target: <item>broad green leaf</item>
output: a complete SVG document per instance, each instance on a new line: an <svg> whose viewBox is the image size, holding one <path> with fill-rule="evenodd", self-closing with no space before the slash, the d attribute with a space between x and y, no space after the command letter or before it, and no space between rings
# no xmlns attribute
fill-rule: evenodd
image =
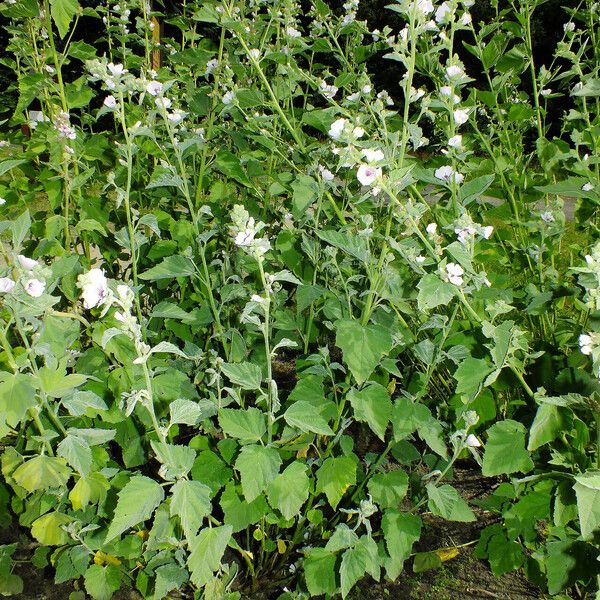
<svg viewBox="0 0 600 600"><path fill-rule="evenodd" d="M381 526L384 534L385 543L389 558L384 561L384 565L388 579L395 580L402 572L404 561L411 555L413 544L420 539L422 522L420 518L415 515L400 512L397 510L386 510L382 520Z"/></svg>
<svg viewBox="0 0 600 600"><path fill-rule="evenodd" d="M70 24L74 16L76 15L80 8L77 0L50 0L50 10L52 18L58 30L60 37L64 38L69 31Z"/></svg>
<svg viewBox="0 0 600 600"><path fill-rule="evenodd" d="M45 546L59 546L67 544L71 538L67 532L62 527L72 521L72 518L64 514L57 512L51 512L40 517L33 522L31 526L31 534L39 543Z"/></svg>
<svg viewBox="0 0 600 600"><path fill-rule="evenodd" d="M62 457L77 471L84 477L88 475L90 471L92 463L92 452L88 443L80 437L69 434L60 442L57 448L57 454Z"/></svg>
<svg viewBox="0 0 600 600"><path fill-rule="evenodd" d="M483 383L487 376L492 370L490 364L484 359L469 357L463 360L453 375L457 382L456 393L466 395L470 397L476 396L482 388Z"/></svg>
<svg viewBox="0 0 600 600"><path fill-rule="evenodd" d="M336 331L336 345L342 350L344 359L351 371L356 381L360 385L365 382L382 359L392 348L392 339L390 331L381 325L361 325L357 320L340 320L335 323Z"/></svg>
<svg viewBox="0 0 600 600"><path fill-rule="evenodd" d="M349 488L356 483L356 464L350 457L331 457L326 459L316 473L317 480L316 489L316 494L324 493L333 509L335 509L346 492Z"/></svg>
<svg viewBox="0 0 600 600"><path fill-rule="evenodd" d="M104 501L110 488L110 483L104 475L98 472L94 472L85 477L80 477L69 493L68 496L74 510L80 510L84 508L89 504L98 504Z"/></svg>
<svg viewBox="0 0 600 600"><path fill-rule="evenodd" d="M367 423L372 430L381 440L385 440L385 435L392 412L392 405L389 394L386 388L377 383L372 383L359 390L352 388L348 393L348 398L353 408L356 420Z"/></svg>
<svg viewBox="0 0 600 600"><path fill-rule="evenodd" d="M502 575L518 568L522 565L525 557L522 546L518 541L512 539L508 539L507 534L501 524L495 524L486 528L482 531L480 539L475 550L475 555L479 558L487 558L490 564L493 574L498 577Z"/></svg>
<svg viewBox="0 0 600 600"><path fill-rule="evenodd" d="M211 490L213 496L232 478L233 472L215 453L210 450L206 450L199 453L192 469L192 475L193 479L207 485Z"/></svg>
<svg viewBox="0 0 600 600"><path fill-rule="evenodd" d="M251 187L252 183L248 177L242 166L239 158L227 150L222 149L219 150L215 159L215 165L218 170L225 175L237 181L247 187Z"/></svg>
<svg viewBox="0 0 600 600"><path fill-rule="evenodd" d="M247 445L242 448L235 464L235 468L240 472L242 488L246 501L251 502L265 490L269 484L277 477L282 461L277 449L256 445Z"/></svg>
<svg viewBox="0 0 600 600"><path fill-rule="evenodd" d="M28 162L28 159L11 159L0 162L0 176L5 174L14 168L19 166Z"/></svg>
<svg viewBox="0 0 600 600"><path fill-rule="evenodd" d="M466 522L474 521L475 517L472 511L456 490L451 486L446 484L439 487L431 483L426 486L428 497L428 507L434 515L440 516L448 520Z"/></svg>
<svg viewBox="0 0 600 600"><path fill-rule="evenodd" d="M107 543L136 525L150 519L155 510L164 499L164 490L157 482L145 476L133 476L119 493L113 519L110 525L105 541Z"/></svg>
<svg viewBox="0 0 600 600"><path fill-rule="evenodd" d="M419 552L415 554L412 567L413 573L421 573L430 570L442 567L442 561L438 552L432 551L428 552Z"/></svg>
<svg viewBox="0 0 600 600"><path fill-rule="evenodd" d="M193 467L196 456L196 451L188 446L171 444L160 442L152 441L151 444L157 459L162 465L159 471L160 476L169 481L185 477Z"/></svg>
<svg viewBox="0 0 600 600"><path fill-rule="evenodd" d="M426 442L429 447L443 458L447 457L447 449L443 439L443 430L441 424L432 414L429 408L424 405L419 403L415 403L408 399L400 398L394 407L392 414L392 421L395 440L399 441L405 438L416 430L421 438Z"/></svg>
<svg viewBox="0 0 600 600"><path fill-rule="evenodd" d="M354 546L358 540L358 536L353 529L351 529L344 523L340 523L336 527L333 533L327 542L325 549L331 552L338 552Z"/></svg>
<svg viewBox="0 0 600 600"><path fill-rule="evenodd" d="M19 373L9 374L7 371L0 373L0 413L1 417L10 427L15 428L25 416L28 410L36 405L35 389L33 385L34 381L32 376Z"/></svg>
<svg viewBox="0 0 600 600"><path fill-rule="evenodd" d="M352 256L362 262L367 262L370 258L369 246L364 238L355 234L346 233L335 230L323 230L315 232L322 240Z"/></svg>
<svg viewBox="0 0 600 600"><path fill-rule="evenodd" d="M64 486L71 476L71 472L64 459L41 455L33 458L23 463L15 470L12 476L16 483L25 489L30 492Z"/></svg>
<svg viewBox="0 0 600 600"><path fill-rule="evenodd" d="M170 418L170 424L184 424L194 426L202 419L203 413L202 407L196 402L184 399L178 399L169 404Z"/></svg>
<svg viewBox="0 0 600 600"><path fill-rule="evenodd" d="M581 535L584 540L592 539L594 533L600 526L600 471L587 471L579 475L575 476L575 481L574 488L577 499L577 505L581 530Z"/></svg>
<svg viewBox="0 0 600 600"><path fill-rule="evenodd" d="M328 551L323 548L316 547L311 549L306 553L304 561L304 575L308 591L311 596L319 596L324 594L333 595L338 591L336 580L336 554Z"/></svg>
<svg viewBox="0 0 600 600"><path fill-rule="evenodd" d="M191 573L190 579L197 587L201 587L208 583L212 578L215 571L220 567L223 556L232 534L232 528L228 525L219 527L205 528L194 540L190 546L191 550L187 563Z"/></svg>
<svg viewBox="0 0 600 600"><path fill-rule="evenodd" d="M261 386L262 376L262 372L259 366L248 362L243 362L241 363L224 363L220 366L222 371L234 385L237 385L247 390L259 390Z"/></svg>
<svg viewBox="0 0 600 600"><path fill-rule="evenodd" d="M266 416L258 409L254 407L246 409L220 409L218 418L219 423L225 434L240 440L244 443L258 442L266 432L267 428L266 421Z"/></svg>
<svg viewBox="0 0 600 600"><path fill-rule="evenodd" d="M156 579L153 600L162 600L172 591L180 588L185 584L189 577L188 572L182 567L173 563L159 566L156 570Z"/></svg>
<svg viewBox="0 0 600 600"><path fill-rule="evenodd" d="M341 593L343 598L347 596L349 592L356 583L368 573L378 582L380 575L380 568L377 544L369 534L360 538L357 543L353 547L346 550L343 555L340 570Z"/></svg>
<svg viewBox="0 0 600 600"><path fill-rule="evenodd" d="M80 386L87 381L88 376L80 374L66 374L63 369L51 369L47 367L41 367L38 372L38 376L41 388L47 395L53 398L61 398L70 393L76 388Z"/></svg>
<svg viewBox="0 0 600 600"><path fill-rule="evenodd" d="M84 584L87 592L93 600L111 600L114 593L121 587L121 571L116 567L111 565L105 566L93 564L85 571L84 580Z"/></svg>
<svg viewBox="0 0 600 600"><path fill-rule="evenodd" d="M288 520L299 514L301 508L308 498L310 486L310 480L307 474L307 465L298 461L294 461L268 485L268 496L269 502L273 508L278 509L283 515Z"/></svg>
<svg viewBox="0 0 600 600"><path fill-rule="evenodd" d="M378 473L371 478L368 484L368 488L373 500L382 508L397 508L406 495L408 488L408 475L400 469L398 469L385 473Z"/></svg>
<svg viewBox="0 0 600 600"><path fill-rule="evenodd" d="M546 552L545 563L548 586L548 592L553 595L572 587L579 581L586 580L598 575L600 571L600 564L597 559L598 553L597 545L577 540L570 539L563 541L551 541L546 544ZM569 596L561 596L562 599Z"/></svg>
<svg viewBox="0 0 600 600"><path fill-rule="evenodd" d="M139 278L146 281L153 281L165 279L174 279L180 277L189 277L195 274L195 268L193 262L187 257L179 255L172 255L164 258L162 262L155 266L140 274Z"/></svg>
<svg viewBox="0 0 600 600"><path fill-rule="evenodd" d="M520 471L525 473L533 469L533 463L525 448L525 441L526 429L524 425L512 420L504 420L493 425L487 430L488 438L485 448L482 471L484 476L489 477L504 474L508 474Z"/></svg>
<svg viewBox="0 0 600 600"><path fill-rule="evenodd" d="M229 482L220 497L220 503L224 516L224 522L231 526L234 533L244 530L261 520L270 510L264 495L262 494L257 497L251 502L246 502L234 482Z"/></svg>
<svg viewBox="0 0 600 600"><path fill-rule="evenodd" d="M21 251L22 244L28 234L31 227L31 218L28 210L27 210L12 222L12 232L13 250L15 253Z"/></svg>
<svg viewBox="0 0 600 600"><path fill-rule="evenodd" d="M427 274L421 279L417 285L418 290L417 301L419 310L424 311L428 311L442 305L446 306L451 301L455 294L456 290L455 286L450 283L442 281L437 275L431 274Z"/></svg>
<svg viewBox="0 0 600 600"><path fill-rule="evenodd" d="M166 318L179 320L185 323L194 322L195 320L195 316L187 312L178 305L164 301L155 306L150 315L151 318Z"/></svg>
<svg viewBox="0 0 600 600"><path fill-rule="evenodd" d="M529 431L529 440L527 450L531 452L557 438L564 429L565 425L563 415L559 407L551 404L544 403L539 406L532 424Z"/></svg>
<svg viewBox="0 0 600 600"><path fill-rule="evenodd" d="M305 401L296 401L288 408L284 414L285 421L292 427L294 427L304 432L309 432L321 435L331 436L335 434L324 417L317 412L314 405Z"/></svg>
<svg viewBox="0 0 600 600"><path fill-rule="evenodd" d="M210 499L211 491L209 487L197 481L179 480L171 489L172 498L171 496L170 512L171 516L179 516L187 542L191 544L199 529L204 518L212 513L212 505Z"/></svg>

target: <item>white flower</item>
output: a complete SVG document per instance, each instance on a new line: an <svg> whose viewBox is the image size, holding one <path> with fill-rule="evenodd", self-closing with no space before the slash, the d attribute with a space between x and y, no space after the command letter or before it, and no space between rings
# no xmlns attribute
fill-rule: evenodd
<svg viewBox="0 0 600 600"><path fill-rule="evenodd" d="M4 198L0 197L0 206L4 205L6 204L6 200Z"/></svg>
<svg viewBox="0 0 600 600"><path fill-rule="evenodd" d="M115 64L111 62L107 65L108 72L109 71L114 77L119 77L128 72L124 67L122 64Z"/></svg>
<svg viewBox="0 0 600 600"><path fill-rule="evenodd" d="M464 76L464 71L461 66L457 65L451 65L446 68L446 78L450 80L450 79L457 78Z"/></svg>
<svg viewBox="0 0 600 600"><path fill-rule="evenodd" d="M595 261L594 258L590 255L585 255L585 257L584 257L587 264L592 265L596 262Z"/></svg>
<svg viewBox="0 0 600 600"><path fill-rule="evenodd" d="M260 57L260 50L255 48L249 50L249 56L255 60L258 60Z"/></svg>
<svg viewBox="0 0 600 600"><path fill-rule="evenodd" d="M17 259L20 264L25 270L30 271L39 264L36 260L27 257L23 255L18 255Z"/></svg>
<svg viewBox="0 0 600 600"><path fill-rule="evenodd" d="M354 102L356 101L360 98L360 94L358 91L347 96L347 100L350 102Z"/></svg>
<svg viewBox="0 0 600 600"><path fill-rule="evenodd" d="M170 99L165 97L156 97L155 100L155 104L157 108L166 110L170 108L172 103Z"/></svg>
<svg viewBox="0 0 600 600"><path fill-rule="evenodd" d="M464 12L460 20L460 23L464 26L468 26L472 21L472 17L470 13L468 12Z"/></svg>
<svg viewBox="0 0 600 600"><path fill-rule="evenodd" d="M330 99L334 98L338 91L338 89L336 86L327 84L325 81L322 81L320 85L320 89L322 94L326 97Z"/></svg>
<svg viewBox="0 0 600 600"><path fill-rule="evenodd" d="M207 64L205 74L209 74L218 67L219 63L217 59L212 59L207 62Z"/></svg>
<svg viewBox="0 0 600 600"><path fill-rule="evenodd" d="M158 81L151 81L147 84L146 89L147 93L148 93L152 96L158 96L162 94L163 90L163 84Z"/></svg>
<svg viewBox="0 0 600 600"><path fill-rule="evenodd" d="M329 182L333 180L334 179L334 175L331 171L324 167L320 165L319 166L318 168L322 178L326 181Z"/></svg>
<svg viewBox="0 0 600 600"><path fill-rule="evenodd" d="M44 68L46 72L52 75L53 75L56 73L56 69L50 65L45 65Z"/></svg>
<svg viewBox="0 0 600 600"><path fill-rule="evenodd" d="M354 127L352 133L352 134L354 138L359 139L363 137L365 133L365 130L361 127Z"/></svg>
<svg viewBox="0 0 600 600"><path fill-rule="evenodd" d="M564 31L567 32L573 32L575 29L575 23L572 21L569 22L564 24L563 27Z"/></svg>
<svg viewBox="0 0 600 600"><path fill-rule="evenodd" d="M584 184L582 188L582 191L586 192L591 191L594 189L594 185L590 182L588 182Z"/></svg>
<svg viewBox="0 0 600 600"><path fill-rule="evenodd" d="M428 15L432 13L434 9L433 4L431 0L416 0L417 7L417 11L424 15Z"/></svg>
<svg viewBox="0 0 600 600"><path fill-rule="evenodd" d="M464 180L464 176L455 171L451 166L447 165L436 169L435 174L435 178L448 182L453 180L456 184L460 184Z"/></svg>
<svg viewBox="0 0 600 600"><path fill-rule="evenodd" d="M112 95L107 95L103 102L104 106L110 109L114 109L116 107L117 103L116 98Z"/></svg>
<svg viewBox="0 0 600 600"><path fill-rule="evenodd" d="M454 120L457 125L461 125L467 122L469 117L469 111L466 109L457 109L453 111L453 116Z"/></svg>
<svg viewBox="0 0 600 600"><path fill-rule="evenodd" d="M453 148L456 149L461 149L462 147L462 135L455 135L448 139L448 146Z"/></svg>
<svg viewBox="0 0 600 600"><path fill-rule="evenodd" d="M415 257L415 262L420 265L424 263L426 261L426 257L421 255Z"/></svg>
<svg viewBox="0 0 600 600"><path fill-rule="evenodd" d="M451 262L446 264L446 276L449 282L455 285L459 286L463 284L463 280L462 276L464 272L463 268L459 265Z"/></svg>
<svg viewBox="0 0 600 600"><path fill-rule="evenodd" d="M234 92L232 91L228 91L223 95L222 100L223 104L228 105L229 105L233 102L234 98Z"/></svg>
<svg viewBox="0 0 600 600"><path fill-rule="evenodd" d="M253 228L249 228L245 230L238 232L235 237L234 242L237 246L243 247L252 245L255 237L255 233Z"/></svg>
<svg viewBox="0 0 600 600"><path fill-rule="evenodd" d="M494 229L493 226L484 226L481 231L481 235L486 239L490 238L492 234Z"/></svg>
<svg viewBox="0 0 600 600"><path fill-rule="evenodd" d="M545 88L540 91L540 95L544 97L549 96L552 92L553 91L549 88Z"/></svg>
<svg viewBox="0 0 600 600"><path fill-rule="evenodd" d="M291 38L298 38L302 36L301 32L291 26L287 26L289 27L286 27L286 34Z"/></svg>
<svg viewBox="0 0 600 600"><path fill-rule="evenodd" d="M91 309L101 305L106 301L109 295L108 282L102 269L94 268L87 273L78 276L78 285L82 290L83 305L85 309Z"/></svg>
<svg viewBox="0 0 600 600"><path fill-rule="evenodd" d="M453 92L453 88L450 86L442 86L439 91L441 95L450 99L452 99L453 104L458 104L461 100L459 96Z"/></svg>
<svg viewBox="0 0 600 600"><path fill-rule="evenodd" d="M379 149L374 149L364 148L361 152L364 157L371 163L375 163L384 159L384 153Z"/></svg>
<svg viewBox="0 0 600 600"><path fill-rule="evenodd" d="M370 165L366 165L362 164L358 169L357 174L357 178L361 184L365 186L369 186L373 184L378 178L382 176L382 169L374 167Z"/></svg>
<svg viewBox="0 0 600 600"><path fill-rule="evenodd" d="M167 114L167 119L171 122L177 125L178 124L187 116L187 113L180 109L175 109L171 112Z"/></svg>
<svg viewBox="0 0 600 600"><path fill-rule="evenodd" d="M455 232L457 235L458 239L462 244L466 244L472 237L476 232L475 228L471 226L460 228L455 228Z"/></svg>
<svg viewBox="0 0 600 600"><path fill-rule="evenodd" d="M593 345L593 340L590 334L580 334L579 339L580 351L585 355L589 355L592 353Z"/></svg>
<svg viewBox="0 0 600 600"><path fill-rule="evenodd" d="M543 221L547 223L551 223L555 221L555 219L553 213L549 211L544 211L540 216Z"/></svg>
<svg viewBox="0 0 600 600"><path fill-rule="evenodd" d="M32 297L37 298L41 296L44 292L45 288L45 283L37 279L30 279L25 282L24 287L25 291Z"/></svg>
<svg viewBox="0 0 600 600"><path fill-rule="evenodd" d="M429 223L426 227L426 232L431 236L435 235L437 231L437 223L431 222L433 223Z"/></svg>
<svg viewBox="0 0 600 600"><path fill-rule="evenodd" d="M369 94L372 90L372 86L369 84L362 86L361 92L364 94Z"/></svg>
<svg viewBox="0 0 600 600"><path fill-rule="evenodd" d="M7 277L1 277L0 280L0 293L8 293L12 291L16 284L15 283L11 278Z"/></svg>
<svg viewBox="0 0 600 600"><path fill-rule="evenodd" d="M32 129L35 129L39 123L45 122L49 120L41 111L34 110L30 110L28 114L29 114L29 124Z"/></svg>
<svg viewBox="0 0 600 600"><path fill-rule="evenodd" d="M435 22L440 23L448 21L450 16L452 13L452 9L448 2L443 2L437 9L435 15Z"/></svg>
<svg viewBox="0 0 600 600"><path fill-rule="evenodd" d="M339 118L331 124L328 134L331 138L335 140L339 140L344 130L344 129L348 122L345 118Z"/></svg>
<svg viewBox="0 0 600 600"><path fill-rule="evenodd" d="M481 443L477 437L473 434L469 434L466 439L466 443L467 447L472 448L476 448L481 447Z"/></svg>

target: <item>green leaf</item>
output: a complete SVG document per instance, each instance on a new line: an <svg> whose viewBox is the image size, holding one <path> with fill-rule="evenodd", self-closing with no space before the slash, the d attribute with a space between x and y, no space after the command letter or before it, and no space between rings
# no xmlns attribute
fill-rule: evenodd
<svg viewBox="0 0 600 600"><path fill-rule="evenodd" d="M203 418L203 408L196 402L184 399L177 399L169 404L170 420L170 424L184 424L194 426Z"/></svg>
<svg viewBox="0 0 600 600"><path fill-rule="evenodd" d="M545 562L549 593L554 595L575 585L580 580L589 580L600 572L600 565L597 559L598 553L597 545L571 539L564 541L554 541L546 543L546 558ZM564 599L569 596L560 596Z"/></svg>
<svg viewBox="0 0 600 600"><path fill-rule="evenodd" d="M108 410L108 407L102 398L95 393L91 391L74 390L73 392L68 394L62 398L62 404L68 411L71 416L77 417L86 415L92 417L96 416L99 412Z"/></svg>
<svg viewBox="0 0 600 600"><path fill-rule="evenodd" d="M507 420L496 423L488 429L488 440L485 447L482 472L484 476L489 477L504 474L509 474L519 471L525 473L533 469L533 463L525 448L525 441L526 429L524 425L512 420Z"/></svg>
<svg viewBox="0 0 600 600"><path fill-rule="evenodd" d="M28 162L28 159L11 159L0 162L0 176L4 175L9 171L19 166Z"/></svg>
<svg viewBox="0 0 600 600"><path fill-rule="evenodd" d="M94 472L85 477L80 477L69 493L68 496L74 510L79 510L84 508L89 504L98 504L104 501L110 488L110 484L105 476L98 472Z"/></svg>
<svg viewBox="0 0 600 600"><path fill-rule="evenodd" d="M247 445L242 448L235 464L235 468L240 472L242 489L247 502L251 502L265 490L269 484L277 477L282 461L278 451L273 448L269 448L257 445Z"/></svg>
<svg viewBox="0 0 600 600"><path fill-rule="evenodd" d="M266 432L267 428L265 415L258 409L254 407L246 409L220 409L218 419L223 432L229 436L239 439L244 443L258 442Z"/></svg>
<svg viewBox="0 0 600 600"><path fill-rule="evenodd" d="M157 482L145 476L132 477L119 493L113 519L110 525L105 541L107 543L139 523L150 519L154 511L164 499L164 490Z"/></svg>
<svg viewBox="0 0 600 600"><path fill-rule="evenodd" d="M581 530L581 535L584 540L592 539L594 531L596 531L600 525L600 471L595 471L591 470L579 475L575 476L575 481L574 488L577 499L577 505Z"/></svg>
<svg viewBox="0 0 600 600"><path fill-rule="evenodd" d="M195 270L193 262L187 257L179 255L172 255L164 258L162 262L139 275L139 278L146 281L154 281L164 279L174 279L178 277L189 277L195 274Z"/></svg>
<svg viewBox="0 0 600 600"><path fill-rule="evenodd" d="M392 412L392 403L387 389L378 383L371 383L360 390L352 389L348 392L348 398L353 408L356 420L367 423L376 435L383 441Z"/></svg>
<svg viewBox="0 0 600 600"><path fill-rule="evenodd" d="M222 149L217 154L215 161L215 165L218 170L225 175L237 181L247 187L251 187L253 185L245 172L238 157L227 150Z"/></svg>
<svg viewBox="0 0 600 600"><path fill-rule="evenodd" d="M62 457L77 471L84 477L90 473L92 462L92 452L88 443L80 437L69 434L60 442L57 448L57 454Z"/></svg>
<svg viewBox="0 0 600 600"><path fill-rule="evenodd" d="M22 247L22 244L28 234L31 227L31 218L28 210L27 210L12 222L12 233L13 251L16 253L20 251Z"/></svg>
<svg viewBox="0 0 600 600"><path fill-rule="evenodd" d="M336 331L336 345L342 350L344 359L351 371L356 381L360 385L365 382L382 359L392 348L392 339L390 330L380 325L361 325L357 320L340 320L335 323Z"/></svg>
<svg viewBox="0 0 600 600"><path fill-rule="evenodd" d="M205 484L211 489L212 495L215 495L221 488L227 482L232 478L233 472L212 450L201 451L192 468L192 475L193 479Z"/></svg>
<svg viewBox="0 0 600 600"><path fill-rule="evenodd" d="M196 451L188 446L169 444L160 442L152 441L151 445L156 455L157 460L162 464L159 473L166 480L171 481L185 477L193 467L196 456Z"/></svg>
<svg viewBox="0 0 600 600"><path fill-rule="evenodd" d="M81 545L77 545L66 549L58 555L54 565L56 569L54 581L57 584L63 583L67 581L81 577L87 571L90 559L89 551Z"/></svg>
<svg viewBox="0 0 600 600"><path fill-rule="evenodd" d="M191 545L191 553L188 558L188 566L191 572L191 580L197 587L201 587L208 583L212 578L215 571L219 568L228 543L232 534L232 527L228 525L223 526L208 528L201 531Z"/></svg>
<svg viewBox="0 0 600 600"><path fill-rule="evenodd" d="M327 243L345 252L362 262L368 262L370 258L369 246L365 238L357 235L333 230L317 230L318 237Z"/></svg>
<svg viewBox="0 0 600 600"><path fill-rule="evenodd" d="M476 520L472 511L456 490L451 486L446 484L438 487L431 483L426 486L428 497L428 506L432 513L445 519L453 521L470 522Z"/></svg>
<svg viewBox="0 0 600 600"><path fill-rule="evenodd" d="M529 431L529 440L527 450L531 452L557 438L564 429L565 425L563 415L559 407L551 404L544 403L539 406L532 424Z"/></svg>
<svg viewBox="0 0 600 600"><path fill-rule="evenodd" d="M442 305L446 306L451 301L455 294L456 289L454 285L450 283L442 281L439 277L433 274L427 274L421 279L417 285L419 291L417 297L418 308L422 311L428 311Z"/></svg>
<svg viewBox="0 0 600 600"><path fill-rule="evenodd" d="M408 475L400 469L398 469L385 473L380 473L373 476L368 483L368 488L373 500L382 508L397 508L406 495L408 488Z"/></svg>
<svg viewBox="0 0 600 600"><path fill-rule="evenodd" d="M296 401L288 408L284 414L285 421L292 427L294 427L304 432L309 432L321 435L331 436L335 434L324 417L317 412L314 405L305 401Z"/></svg>
<svg viewBox="0 0 600 600"><path fill-rule="evenodd" d="M234 385L237 385L246 390L259 390L261 386L262 374L260 367L252 363L246 362L242 362L240 363L224 363L220 366L222 371Z"/></svg>
<svg viewBox="0 0 600 600"><path fill-rule="evenodd" d="M353 586L368 572L378 582L380 575L380 569L377 545L370 535L361 537L354 546L344 552L340 568L341 593L343 598L345 598Z"/></svg>
<svg viewBox="0 0 600 600"><path fill-rule="evenodd" d="M84 584L87 592L93 600L111 600L114 593L120 588L121 582L121 573L119 569L111 565L103 566L94 564L89 567L84 576Z"/></svg>
<svg viewBox="0 0 600 600"><path fill-rule="evenodd" d="M299 514L301 508L308 498L310 486L310 480L307 474L307 465L298 461L294 461L268 485L268 498L269 502L273 508L278 509L287 521Z"/></svg>
<svg viewBox="0 0 600 600"><path fill-rule="evenodd" d="M204 518L212 513L212 506L210 498L211 492L209 487L197 481L179 480L171 489L171 495L170 512L171 516L179 516L187 542L191 544L199 529Z"/></svg>
<svg viewBox="0 0 600 600"><path fill-rule="evenodd" d="M311 596L329 595L333 595L338 591L336 580L336 554L319 547L312 548L306 553L304 561L304 575L308 591Z"/></svg>
<svg viewBox="0 0 600 600"><path fill-rule="evenodd" d="M32 458L20 465L14 472L12 476L16 483L25 489L30 492L65 486L71 475L71 471L62 458L57 458L44 455Z"/></svg>
<svg viewBox="0 0 600 600"><path fill-rule="evenodd" d="M419 552L415 554L412 569L415 574L442 567L442 561L438 553L433 551L434 552Z"/></svg>
<svg viewBox="0 0 600 600"><path fill-rule="evenodd" d="M357 534L344 523L340 523L336 527L333 533L327 542L325 549L331 552L338 552L354 546L359 539Z"/></svg>
<svg viewBox="0 0 600 600"><path fill-rule="evenodd" d="M10 427L15 428L25 416L28 410L36 405L35 389L33 385L33 376L19 373L11 374L7 372L0 372L0 411L2 418Z"/></svg>
<svg viewBox="0 0 600 600"><path fill-rule="evenodd" d="M220 497L220 503L224 516L224 522L231 526L234 534L247 528L251 525L256 523L267 514L270 510L264 495L260 495L251 502L246 502L242 496L234 482L229 482Z"/></svg>
<svg viewBox="0 0 600 600"><path fill-rule="evenodd" d="M457 381L456 393L473 397L477 395L481 389L483 383L487 376L492 370L490 364L484 359L468 357L461 363L454 373L454 377Z"/></svg>
<svg viewBox="0 0 600 600"><path fill-rule="evenodd" d="M51 11L51 15L61 38L65 37L69 31L70 24L74 16L76 15L80 8L77 0L50 0Z"/></svg>
<svg viewBox="0 0 600 600"><path fill-rule="evenodd" d="M187 572L184 568L172 563L160 566L156 570L155 590L154 591L153 600L162 600L172 591L181 588L186 582L189 576Z"/></svg>
<svg viewBox="0 0 600 600"><path fill-rule="evenodd" d="M324 493L333 509L335 509L348 489L350 487L356 483L356 464L350 457L331 457L326 459L316 473L317 480L316 489L316 494Z"/></svg>
<svg viewBox="0 0 600 600"><path fill-rule="evenodd" d="M47 546L59 546L67 544L71 538L67 532L61 527L73 521L72 518L64 514L57 512L50 512L35 520L31 526L31 535L41 544Z"/></svg>

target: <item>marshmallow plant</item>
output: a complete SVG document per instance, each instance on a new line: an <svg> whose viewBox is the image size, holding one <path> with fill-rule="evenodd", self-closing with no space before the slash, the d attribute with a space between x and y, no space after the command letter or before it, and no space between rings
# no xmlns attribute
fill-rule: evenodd
<svg viewBox="0 0 600 600"><path fill-rule="evenodd" d="M170 23L173 38L158 36L156 3L110 0L85 8L75 0L4 0L0 10L8 32L19 97L0 138L0 422L2 485L13 515L38 544L34 560L97 600L107 600L121 587L134 587L144 598L191 597L235 599L263 592L283 600L359 595L359 579L401 579L408 560L414 570L441 565L440 551L413 552L431 517L466 523L493 512L474 552L498 575L522 567L544 594L597 594L598 478L600 251L597 240L599 194L598 7L590 0L564 12L565 25L552 60L541 66L533 52L532 27L539 1L529 0L498 9L491 24L478 24L473 0L400 0L390 5L399 27L373 30L355 0L334 9L322 2L186 0ZM474 506L455 481L464 468L490 479L489 494ZM375 54L383 57L399 86L385 90L368 71ZM11 544L0 567L1 593L19 593L22 582L10 568ZM102 44L80 41L79 29L96 23Z"/></svg>

